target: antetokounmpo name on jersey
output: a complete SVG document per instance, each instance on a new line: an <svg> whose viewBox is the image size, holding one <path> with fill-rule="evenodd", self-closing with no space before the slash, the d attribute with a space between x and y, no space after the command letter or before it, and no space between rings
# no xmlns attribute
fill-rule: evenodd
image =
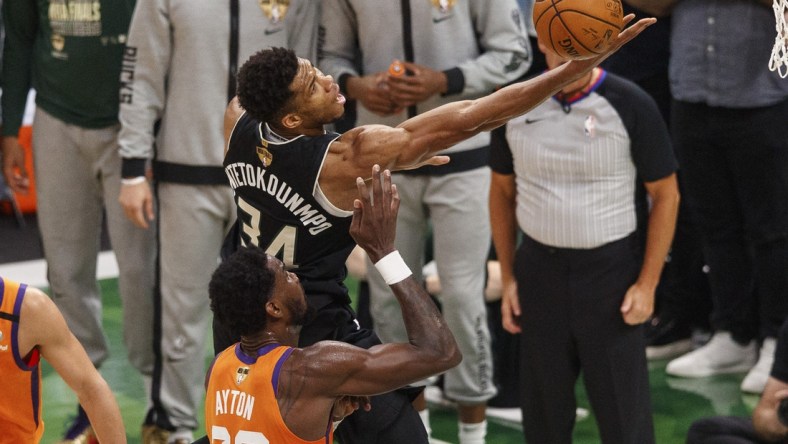
<svg viewBox="0 0 788 444"><path fill-rule="evenodd" d="M225 172L233 189L245 186L253 187L261 190L273 197L299 219L305 227L309 227L309 233L315 235L333 226L325 215L321 213L319 208L314 208L310 203L304 203L304 199L286 183L273 174L267 174L264 168L243 162L237 162L225 166Z"/></svg>

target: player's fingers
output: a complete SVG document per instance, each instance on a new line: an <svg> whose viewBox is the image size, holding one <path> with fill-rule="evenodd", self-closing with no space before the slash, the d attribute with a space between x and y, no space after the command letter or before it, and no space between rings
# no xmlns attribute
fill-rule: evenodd
<svg viewBox="0 0 788 444"><path fill-rule="evenodd" d="M359 232L361 224L361 220L363 215L362 209L363 205L360 199L354 199L353 204L353 213L349 230L349 231L354 238L354 234ZM359 178L358 180L364 180Z"/></svg>
<svg viewBox="0 0 788 444"><path fill-rule="evenodd" d="M651 315L652 311L648 305L644 303L639 303L635 302L637 303L633 303L633 307L629 314L628 321L629 325L637 325L642 323L646 321Z"/></svg>
<svg viewBox="0 0 788 444"><path fill-rule="evenodd" d="M418 73L422 68L422 66L415 63L403 60L401 62L406 69L406 70L410 71L414 73Z"/></svg>
<svg viewBox="0 0 788 444"><path fill-rule="evenodd" d="M623 316L624 322L628 325L637 325L641 324L647 320L647 318L642 316L635 313L628 313Z"/></svg>
<svg viewBox="0 0 788 444"><path fill-rule="evenodd" d="M450 157L445 155L439 155L429 158L425 163L425 164L437 166L446 164L450 161Z"/></svg>
<svg viewBox="0 0 788 444"><path fill-rule="evenodd" d="M133 210L131 217L132 222L137 226L141 228L147 228L148 225L143 215L143 211L142 207L138 207Z"/></svg>
<svg viewBox="0 0 788 444"><path fill-rule="evenodd" d="M145 204L144 202L143 204L134 208L134 217L133 221L138 227L143 228L148 228L148 224L145 215L146 209L144 208Z"/></svg>
<svg viewBox="0 0 788 444"><path fill-rule="evenodd" d="M504 291L501 305L502 325L506 331L515 334L521 331L519 324L520 313L519 300L517 300L516 291L513 297L510 289Z"/></svg>
<svg viewBox="0 0 788 444"><path fill-rule="evenodd" d="M390 212L391 206L392 195L392 191L391 172L387 169L382 172L383 179L382 190L382 202L381 200L382 207L387 213Z"/></svg>
<svg viewBox="0 0 788 444"><path fill-rule="evenodd" d="M623 27L625 27L635 18L635 14L630 13L625 16L622 21L623 21Z"/></svg>
<svg viewBox="0 0 788 444"><path fill-rule="evenodd" d="M618 38L617 45L619 47L633 39L649 26L657 22L655 18L645 18L640 20L631 26L626 28L620 33Z"/></svg>
<svg viewBox="0 0 788 444"><path fill-rule="evenodd" d="M521 315L521 311L519 303L519 299L516 297L512 298L509 298L509 305L511 312L514 317L518 317Z"/></svg>
<svg viewBox="0 0 788 444"><path fill-rule="evenodd" d="M145 203L145 214L147 221L153 221L155 216L154 214L153 205L153 201L149 198Z"/></svg>
<svg viewBox="0 0 788 444"><path fill-rule="evenodd" d="M392 216L396 218L400 205L400 198L396 184L391 184L391 200L390 207Z"/></svg>
<svg viewBox="0 0 788 444"><path fill-rule="evenodd" d="M515 334L520 333L520 328L517 324L514 319L513 313L511 312L510 307L506 305L502 305L502 325L505 330L510 333Z"/></svg>
<svg viewBox="0 0 788 444"><path fill-rule="evenodd" d="M357 189L359 194L360 203L364 206L369 206L370 195L366 184L362 177L358 177L356 180Z"/></svg>
<svg viewBox="0 0 788 444"><path fill-rule="evenodd" d="M624 299L620 307L620 311L624 314L628 313L631 311L632 307L632 300L629 294L627 294Z"/></svg>
<svg viewBox="0 0 788 444"><path fill-rule="evenodd" d="M3 168L3 171L7 184L14 192L23 194L27 192L28 181L26 171L22 168L17 169L12 162L6 162Z"/></svg>
<svg viewBox="0 0 788 444"><path fill-rule="evenodd" d="M25 180L21 177L17 175L13 175L10 179L7 184L12 191L16 193L23 194L27 194L27 188Z"/></svg>
<svg viewBox="0 0 788 444"><path fill-rule="evenodd" d="M374 209L377 203L378 204L377 200L382 199L380 170L380 166L378 164L374 164L372 170L372 189L373 199L372 204ZM382 208L381 206L377 208Z"/></svg>

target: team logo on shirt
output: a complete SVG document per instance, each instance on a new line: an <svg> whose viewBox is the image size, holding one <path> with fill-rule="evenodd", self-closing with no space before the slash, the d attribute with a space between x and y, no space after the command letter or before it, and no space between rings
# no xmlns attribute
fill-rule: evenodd
<svg viewBox="0 0 788 444"><path fill-rule="evenodd" d="M249 367L238 367L236 373L236 384L239 385L246 379L249 373L250 369Z"/></svg>
<svg viewBox="0 0 788 444"><path fill-rule="evenodd" d="M0 345L0 351L7 351L8 349L8 345ZM4 335L2 331L0 331L0 342L2 342L4 338Z"/></svg>
<svg viewBox="0 0 788 444"><path fill-rule="evenodd" d="M596 135L596 118L592 115L588 115L584 122L584 134L588 137L593 139Z"/></svg>
<svg viewBox="0 0 788 444"><path fill-rule="evenodd" d="M52 48L57 52L62 52L64 48L65 44L65 38L61 35L52 33L51 38L50 37Z"/></svg>
<svg viewBox="0 0 788 444"><path fill-rule="evenodd" d="M452 7L456 4L456 0L431 0L433 6L437 8L441 13L446 13L450 11Z"/></svg>
<svg viewBox="0 0 788 444"><path fill-rule="evenodd" d="M274 25L284 19L290 4L290 0L258 0L258 3L263 12Z"/></svg>
<svg viewBox="0 0 788 444"><path fill-rule="evenodd" d="M256 149L258 157L263 164L263 166L267 168L271 165L273 158L272 154L267 148L267 143L264 139L262 142L262 146L257 146Z"/></svg>

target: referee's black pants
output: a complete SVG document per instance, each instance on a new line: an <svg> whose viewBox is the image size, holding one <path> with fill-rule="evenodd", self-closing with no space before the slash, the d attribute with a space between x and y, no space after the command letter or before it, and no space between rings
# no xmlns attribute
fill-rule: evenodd
<svg viewBox="0 0 788 444"><path fill-rule="evenodd" d="M549 247L525 236L515 258L515 270L521 307L522 346L520 359L522 383L521 402L525 440L532 444L554 444L571 443L576 411L575 384L581 372L603 443L651 444L654 439L644 338L641 326L630 326L624 323L620 310L624 295L631 284L635 282L642 261L635 235L592 249L569 249Z"/></svg>

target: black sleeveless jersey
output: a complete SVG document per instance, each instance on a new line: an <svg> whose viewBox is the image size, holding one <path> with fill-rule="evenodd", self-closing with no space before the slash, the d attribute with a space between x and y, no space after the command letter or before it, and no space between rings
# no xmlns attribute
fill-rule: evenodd
<svg viewBox="0 0 788 444"><path fill-rule="evenodd" d="M298 275L307 295L324 294L348 302L347 291L343 283L346 275L345 262L355 244L349 233L352 213L337 209L324 198L318 188L318 177L330 145L339 135L333 132L317 137L300 136L290 140L278 142L264 139L260 122L245 114L238 121L231 135L223 166L234 193L237 209L237 221L225 244L225 254L228 246L232 250L240 245L257 245L284 262L286 267Z"/></svg>

